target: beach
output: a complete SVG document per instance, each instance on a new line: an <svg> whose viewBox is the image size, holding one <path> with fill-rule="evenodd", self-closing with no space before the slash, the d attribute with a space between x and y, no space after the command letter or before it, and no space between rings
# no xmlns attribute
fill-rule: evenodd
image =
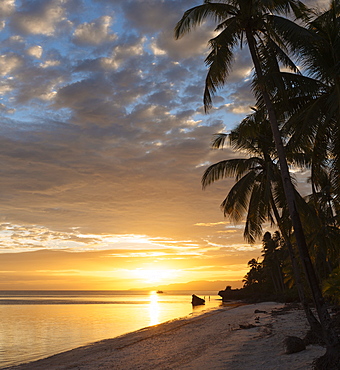
<svg viewBox="0 0 340 370"><path fill-rule="evenodd" d="M296 336L303 338L309 328L302 310L295 307L286 310L282 303L265 302L257 304L243 305L233 308L221 308L205 312L196 316L190 316L149 327L111 339L104 340L30 363L6 368L13 370L44 370L79 369L83 370L110 369L124 370L131 369L218 369L241 370L248 368L255 370L270 369L287 370L310 369L314 359L325 353L325 348L315 345L310 345L303 351L287 355L282 341L288 336Z"/></svg>

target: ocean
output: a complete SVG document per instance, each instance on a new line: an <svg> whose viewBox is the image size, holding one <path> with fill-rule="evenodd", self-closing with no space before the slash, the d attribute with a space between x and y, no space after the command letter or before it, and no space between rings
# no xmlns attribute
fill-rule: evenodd
<svg viewBox="0 0 340 370"><path fill-rule="evenodd" d="M36 360L97 341L118 336L149 326L155 325L173 319L197 314L210 309L216 308L222 304L221 299L214 291L203 291L199 292L185 291L152 292L144 291L0 291L0 368ZM206 304L202 306L191 307L191 293L206 299Z"/></svg>

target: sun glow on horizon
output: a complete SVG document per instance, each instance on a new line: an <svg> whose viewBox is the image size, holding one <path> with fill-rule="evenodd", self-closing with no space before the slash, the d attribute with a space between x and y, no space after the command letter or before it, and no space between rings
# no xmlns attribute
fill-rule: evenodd
<svg viewBox="0 0 340 370"><path fill-rule="evenodd" d="M154 284L160 283L171 280L170 282L171 282L177 278L179 274L178 270L172 269L148 269L138 268L134 270L133 269L132 273L135 277L136 278L143 281L143 283Z"/></svg>

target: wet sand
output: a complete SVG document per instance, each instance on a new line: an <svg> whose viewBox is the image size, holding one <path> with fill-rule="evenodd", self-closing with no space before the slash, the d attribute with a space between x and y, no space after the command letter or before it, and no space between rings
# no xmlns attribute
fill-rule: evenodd
<svg viewBox="0 0 340 370"><path fill-rule="evenodd" d="M322 346L311 345L301 352L288 355L284 353L283 341L286 336L293 335L301 338L306 334L308 327L303 311L296 309L282 312L283 304L270 302L248 305L242 305L232 309L224 307L192 317L186 317L143 329L118 337L101 341L65 352L37 361L7 368L13 370L64 370L68 369L87 370L102 370L115 369L120 370L137 369L141 370L160 369L184 369L196 370L201 368L212 370L216 369L241 370L247 369L258 370L268 369L283 370L302 370L311 369L313 360L326 352ZM247 327L250 323L256 327L241 330L240 325ZM266 311L266 313L255 313L255 310ZM273 310L280 314L272 315Z"/></svg>

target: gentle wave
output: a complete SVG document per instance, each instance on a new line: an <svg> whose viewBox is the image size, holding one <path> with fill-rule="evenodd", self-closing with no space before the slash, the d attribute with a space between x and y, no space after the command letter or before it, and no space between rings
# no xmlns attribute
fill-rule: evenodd
<svg viewBox="0 0 340 370"><path fill-rule="evenodd" d="M207 297L206 306L191 307L191 292L166 292L159 294L154 291L26 291L0 291L0 306L1 326L0 337L1 341L0 356L0 368L35 360L97 341L122 335L142 328L189 315L193 315L220 305L220 301L209 291L201 292Z"/></svg>
<svg viewBox="0 0 340 370"><path fill-rule="evenodd" d="M81 291L73 290L54 290L50 291L34 290L0 290L0 297L33 297L31 296L38 297L62 297L60 296L69 297L97 296L115 296L119 295L120 296L124 295L133 296L145 295L151 293L148 291L123 291L106 290L108 291L100 290L85 290Z"/></svg>

